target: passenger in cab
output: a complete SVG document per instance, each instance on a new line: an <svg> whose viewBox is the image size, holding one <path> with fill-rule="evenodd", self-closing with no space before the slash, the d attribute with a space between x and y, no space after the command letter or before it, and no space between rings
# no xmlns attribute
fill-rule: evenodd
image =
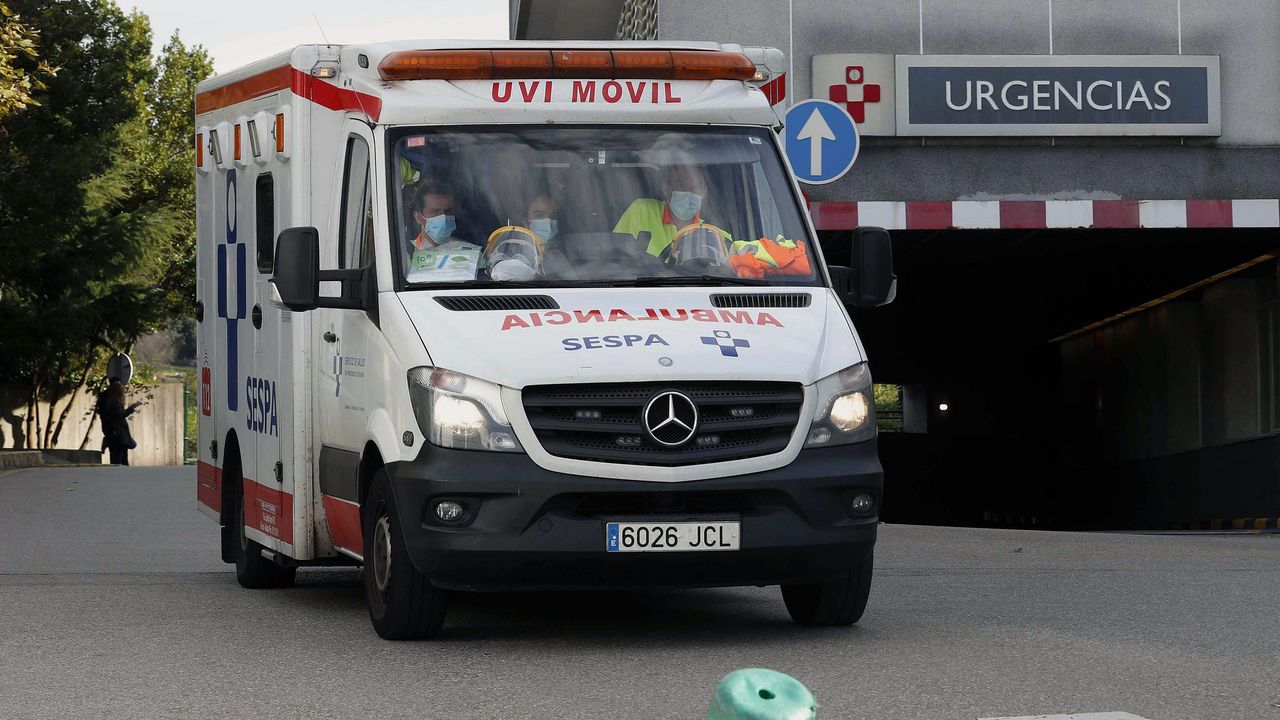
<svg viewBox="0 0 1280 720"><path fill-rule="evenodd" d="M475 279L482 262L481 247L455 238L454 193L450 187L439 181L425 180L416 185L411 193L411 205L413 220L419 231L408 247L410 258L407 278L409 282L463 281Z"/></svg>
<svg viewBox="0 0 1280 720"><path fill-rule="evenodd" d="M667 262L670 255L672 243L678 231L688 225L702 222L701 213L702 201L706 194L706 181L700 169L692 164L676 164L667 167L662 186L663 199L641 198L634 201L621 216L613 229L613 233L623 233L638 237L641 232L649 232L649 241L645 251Z"/></svg>
<svg viewBox="0 0 1280 720"><path fill-rule="evenodd" d="M526 210L526 226L536 234L544 244L551 241L558 234L558 204L547 192L539 192L533 197Z"/></svg>

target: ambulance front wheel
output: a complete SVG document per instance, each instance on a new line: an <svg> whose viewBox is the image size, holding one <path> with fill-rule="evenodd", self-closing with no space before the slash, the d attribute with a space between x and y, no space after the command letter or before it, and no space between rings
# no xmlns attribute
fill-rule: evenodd
<svg viewBox="0 0 1280 720"><path fill-rule="evenodd" d="M243 492L243 480L236 480L237 489L234 494L235 511L233 515L238 531L238 541L234 543L233 551L237 581L242 587L250 589L277 588L291 586L295 580L296 568L280 566L263 556L263 546L247 537L245 530L245 506ZM239 478L238 468L230 477Z"/></svg>
<svg viewBox="0 0 1280 720"><path fill-rule="evenodd" d="M414 567L407 550L386 471L380 469L375 475L362 509L365 556L363 580L371 620L377 634L387 640L407 640L433 637L440 634L446 613L447 593L436 587Z"/></svg>
<svg viewBox="0 0 1280 720"><path fill-rule="evenodd" d="M847 626L858 622L864 612L868 601L873 571L873 555L868 555L866 559L837 578L821 583L801 585L782 585L782 592L786 607L794 622L803 626Z"/></svg>

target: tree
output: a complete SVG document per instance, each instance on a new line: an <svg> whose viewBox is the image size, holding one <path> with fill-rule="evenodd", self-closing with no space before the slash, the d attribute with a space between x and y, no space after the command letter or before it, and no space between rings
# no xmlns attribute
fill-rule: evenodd
<svg viewBox="0 0 1280 720"><path fill-rule="evenodd" d="M39 59L38 50L39 33L23 24L20 17L12 12L4 3L0 3L0 119L36 103L31 93L44 89L43 79L56 73L53 67ZM34 68L29 67L29 63L35 63ZM20 65L24 60L28 67Z"/></svg>
<svg viewBox="0 0 1280 720"><path fill-rule="evenodd" d="M208 57L201 48L186 49L176 37L170 40L157 72L150 55L150 27L144 14L125 14L110 0L13 0L13 4L40 34L43 59L61 69L35 96L40 104L11 117L0 140L0 285L0 337L5 337L0 379L27 389L26 447L47 447L57 442L71 402L109 352L129 347L138 336L157 328L191 302L189 259L194 256L194 223L191 206L190 106L196 74L208 71ZM36 416L40 399L55 404L70 395L57 419Z"/></svg>
<svg viewBox="0 0 1280 720"><path fill-rule="evenodd" d="M156 284L163 292L166 311L170 317L189 317L194 310L195 286L195 194L193 178L195 161L193 117L195 89L199 82L213 74L212 60L205 49L198 45L187 48L176 31L163 48L157 64L156 78L147 92L148 156L144 161L150 169L155 201L176 210L180 215L180 228L167 245L158 248Z"/></svg>

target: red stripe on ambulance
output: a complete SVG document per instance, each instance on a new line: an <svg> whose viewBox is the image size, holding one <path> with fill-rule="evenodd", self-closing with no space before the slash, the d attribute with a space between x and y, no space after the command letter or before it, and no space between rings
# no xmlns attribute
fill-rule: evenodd
<svg viewBox="0 0 1280 720"><path fill-rule="evenodd" d="M312 77L307 73L290 66L282 66L224 86L198 94L196 98L196 113L200 114L216 110L248 100L287 89L300 96L330 110L362 112L376 123L380 115L382 100L376 96L336 86Z"/></svg>
<svg viewBox="0 0 1280 720"><path fill-rule="evenodd" d="M221 469L209 463L201 461L197 463L197 496L198 502L218 512L221 512Z"/></svg>
<svg viewBox="0 0 1280 720"><path fill-rule="evenodd" d="M277 91L290 88L291 82L291 71L296 72L291 66L282 66L221 87L197 94L195 105L195 114L201 114L222 108Z"/></svg>
<svg viewBox="0 0 1280 720"><path fill-rule="evenodd" d="M287 544L293 544L293 495L260 483L248 478L244 478L244 513L246 526L260 531Z"/></svg>
<svg viewBox="0 0 1280 720"><path fill-rule="evenodd" d="M323 495L322 501L327 519L332 541L335 547L342 548L357 554L363 556L363 541L361 529L360 510L359 506L352 502L329 496Z"/></svg>
<svg viewBox="0 0 1280 720"><path fill-rule="evenodd" d="M372 121L377 122L380 115L382 100L376 96L339 87L315 78L294 68L291 88L294 93L328 109L338 111L352 111L361 112L368 116Z"/></svg>

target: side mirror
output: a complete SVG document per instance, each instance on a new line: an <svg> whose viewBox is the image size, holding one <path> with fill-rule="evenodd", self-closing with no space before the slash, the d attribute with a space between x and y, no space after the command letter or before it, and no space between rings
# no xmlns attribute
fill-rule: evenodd
<svg viewBox="0 0 1280 720"><path fill-rule="evenodd" d="M275 253L274 274L270 281L274 284L284 305L294 311L309 311L319 306L319 244L318 231L313 227L295 227L286 229L279 234Z"/></svg>
<svg viewBox="0 0 1280 720"><path fill-rule="evenodd" d="M892 243L890 235L885 229L877 227L860 227L854 230L852 266L855 283L853 304L862 307L875 307L891 303L896 298L897 278L893 271Z"/></svg>
<svg viewBox="0 0 1280 720"><path fill-rule="evenodd" d="M362 294L362 287L373 287L372 266L365 269L319 270L319 244L318 231L313 227L294 227L282 231L278 236L275 259L275 272L270 282L274 284L284 305L294 311L308 311L319 307L345 309L365 309L371 301ZM342 295L336 297L320 297L319 282L340 282Z"/></svg>
<svg viewBox="0 0 1280 720"><path fill-rule="evenodd" d="M827 266L834 290L845 304L860 307L875 307L891 303L896 296L897 280L892 268L892 246L890 236L886 230L876 227L859 227L854 231L849 255L850 267L839 265Z"/></svg>

